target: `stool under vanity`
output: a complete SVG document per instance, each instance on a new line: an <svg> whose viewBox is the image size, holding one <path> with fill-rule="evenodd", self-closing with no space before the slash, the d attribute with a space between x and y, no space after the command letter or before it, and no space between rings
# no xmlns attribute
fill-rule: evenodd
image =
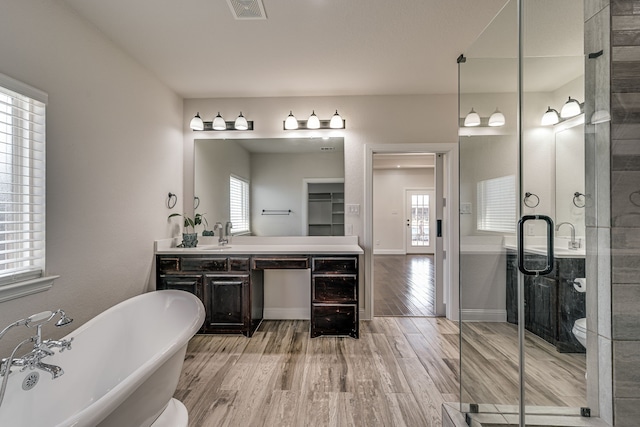
<svg viewBox="0 0 640 427"><path fill-rule="evenodd" d="M265 286L264 281L264 270L310 269L310 283L300 286L311 286L311 301L310 336L342 336L359 337L359 256L363 252L358 245L317 245L312 243L308 245L296 244L293 252L290 245L256 245L253 237L250 245L233 243L231 248L204 247L191 249L173 248L156 249L156 289L178 289L193 293L203 301L206 311L206 319L199 333L241 333L250 338L263 320ZM311 242L333 243L332 239L324 241L316 238ZM353 240L343 236L338 242ZM287 238L284 243L291 243L292 238ZM309 252L301 254L307 248Z"/></svg>

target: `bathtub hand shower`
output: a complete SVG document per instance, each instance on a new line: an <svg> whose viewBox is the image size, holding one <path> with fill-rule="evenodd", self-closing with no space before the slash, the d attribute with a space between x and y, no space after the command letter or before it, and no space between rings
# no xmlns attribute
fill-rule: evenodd
<svg viewBox="0 0 640 427"><path fill-rule="evenodd" d="M60 319L55 324L56 327L66 326L74 320L69 318L63 310L59 309L54 312L48 311L38 313L17 321L4 328L0 333L0 339L11 329L17 326L36 327L36 334L33 336L20 342L13 350L10 357L0 360L0 377L2 377L2 382L0 386L0 405L2 405L9 375L10 375L12 366L20 366L22 371L37 368L42 370L51 374L53 379L57 378L65 373L61 367L41 362L43 358L55 354L50 348L59 348L60 353L66 349L71 349L71 343L74 339L55 341L57 340L42 340L42 326L52 320L56 315L60 315ZM33 350L20 358L13 358L20 347L29 342L34 342Z"/></svg>

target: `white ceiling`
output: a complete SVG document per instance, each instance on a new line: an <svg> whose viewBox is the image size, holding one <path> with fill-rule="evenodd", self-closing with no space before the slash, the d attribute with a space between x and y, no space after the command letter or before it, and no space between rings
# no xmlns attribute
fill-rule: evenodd
<svg viewBox="0 0 640 427"><path fill-rule="evenodd" d="M433 94L457 92L457 56L467 50L508 0L265 0L266 20L235 20L225 0L62 0L69 6L184 98L231 97L367 95L388 94Z"/></svg>

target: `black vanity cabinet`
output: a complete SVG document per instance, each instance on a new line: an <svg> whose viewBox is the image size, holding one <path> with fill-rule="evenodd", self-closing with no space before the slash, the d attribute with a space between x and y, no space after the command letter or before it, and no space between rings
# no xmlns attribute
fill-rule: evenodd
<svg viewBox="0 0 640 427"><path fill-rule="evenodd" d="M199 333L242 333L247 336L251 336L262 319L262 305L261 280L252 280L249 257L234 257L191 255L174 256L166 255L158 255L156 260L157 268L157 289L176 289L190 292L202 299L206 312L205 321ZM261 307L251 307L254 301Z"/></svg>
<svg viewBox="0 0 640 427"><path fill-rule="evenodd" d="M312 257L311 279L312 283L311 296L311 338L325 335L346 335L355 338L359 338L358 287L358 256L347 257L316 256Z"/></svg>
<svg viewBox="0 0 640 427"><path fill-rule="evenodd" d="M526 329L555 346L559 352L585 352L585 350L573 335L571 331L576 320L585 316L585 293L578 292L573 286L573 279L585 277L585 263L583 258L555 258L554 268L548 275L540 276L524 276L524 290L525 308L524 317ZM517 256L515 251L507 250L506 283L506 303L507 321L514 324L518 324L518 316L517 287L518 279ZM525 263L529 269L542 269L546 264L546 256L525 252Z"/></svg>
<svg viewBox="0 0 640 427"><path fill-rule="evenodd" d="M206 310L205 321L199 333L242 333L250 338L263 320L264 304L264 271L272 269L281 270L294 269L311 270L311 310L310 337L329 335L359 337L359 319L358 296L359 281L358 270L358 255L286 254L269 253L261 255L160 254L156 254L157 289L176 289L191 292L203 301ZM309 282L299 284L308 287Z"/></svg>

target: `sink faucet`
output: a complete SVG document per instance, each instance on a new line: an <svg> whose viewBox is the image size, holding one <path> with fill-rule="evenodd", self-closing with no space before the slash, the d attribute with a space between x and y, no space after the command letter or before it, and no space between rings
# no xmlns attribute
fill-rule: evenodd
<svg viewBox="0 0 640 427"><path fill-rule="evenodd" d="M568 249L575 250L576 250L581 247L581 244L580 239L576 240L575 235L575 228L573 224L569 222L563 222L556 224L555 230L558 231L561 225L569 225L571 234L570 235L570 240L568 244Z"/></svg>
<svg viewBox="0 0 640 427"><path fill-rule="evenodd" d="M214 226L214 231L219 230L219 237L218 242L219 246L223 246L227 244L228 243L228 239L225 235L225 226L224 228L221 222L216 222ZM228 221L227 225L231 223L229 222Z"/></svg>
<svg viewBox="0 0 640 427"><path fill-rule="evenodd" d="M60 353L66 349L71 349L72 338L68 340L42 340L42 326L52 320L56 315L60 315L60 319L55 324L56 327L64 326L74 321L67 316L63 310L58 310L54 312L50 311L41 312L15 322L4 328L0 333L0 339L11 329L17 326L36 327L36 334L20 342L13 350L9 357L0 360L0 377L2 377L2 382L0 386L0 406L2 403L12 366L21 367L20 371L37 368L51 374L54 380L65 373L61 367L41 362L44 358L56 354L50 349L55 348L59 348ZM33 347L32 351L19 358L15 358L18 349L25 344L33 342Z"/></svg>

